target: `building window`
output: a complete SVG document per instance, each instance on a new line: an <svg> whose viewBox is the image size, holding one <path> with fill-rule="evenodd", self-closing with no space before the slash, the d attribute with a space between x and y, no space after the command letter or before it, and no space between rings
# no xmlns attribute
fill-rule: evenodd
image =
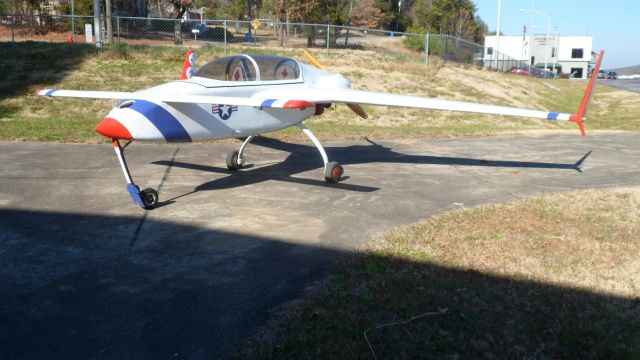
<svg viewBox="0 0 640 360"><path fill-rule="evenodd" d="M552 51L551 56L552 58L556 56L556 48L554 47L552 47Z"/></svg>
<svg viewBox="0 0 640 360"><path fill-rule="evenodd" d="M583 57L583 49L581 48L573 48L572 50L572 54L571 58L574 59L582 59Z"/></svg>
<svg viewBox="0 0 640 360"><path fill-rule="evenodd" d="M492 55L493 53L493 47L488 47L487 50L487 55Z"/></svg>

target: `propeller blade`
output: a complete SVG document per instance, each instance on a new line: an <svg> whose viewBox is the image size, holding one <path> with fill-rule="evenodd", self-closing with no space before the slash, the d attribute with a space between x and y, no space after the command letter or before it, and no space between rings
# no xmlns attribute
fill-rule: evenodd
<svg viewBox="0 0 640 360"><path fill-rule="evenodd" d="M346 105L355 113L359 116L364 119L368 119L368 116L360 105L356 103L347 103ZM325 68L309 51L305 50L303 52L304 54L311 63L317 68L323 70L325 70Z"/></svg>
<svg viewBox="0 0 640 360"><path fill-rule="evenodd" d="M366 119L369 117L368 116L361 106L360 104L354 103L347 103L346 105L355 113L359 116L364 119Z"/></svg>
<svg viewBox="0 0 640 360"><path fill-rule="evenodd" d="M303 52L304 54L311 63L317 68L322 69L320 70L325 70L325 68L309 51L305 50Z"/></svg>

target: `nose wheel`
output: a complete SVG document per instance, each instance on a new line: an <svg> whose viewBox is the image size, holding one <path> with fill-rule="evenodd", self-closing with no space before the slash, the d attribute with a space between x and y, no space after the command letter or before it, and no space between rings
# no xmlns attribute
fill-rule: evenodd
<svg viewBox="0 0 640 360"><path fill-rule="evenodd" d="M152 188L146 188L140 191L140 196L144 205L144 209L150 210L156 207L158 203L159 196L156 190Z"/></svg>

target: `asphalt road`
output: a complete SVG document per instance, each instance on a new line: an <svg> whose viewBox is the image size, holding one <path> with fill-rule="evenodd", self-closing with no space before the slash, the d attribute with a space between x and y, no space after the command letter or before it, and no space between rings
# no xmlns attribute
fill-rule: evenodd
<svg viewBox="0 0 640 360"><path fill-rule="evenodd" d="M640 79L629 80L623 79L599 79L597 83L601 83L604 85L612 87L619 89L633 92L640 93Z"/></svg>
<svg viewBox="0 0 640 360"><path fill-rule="evenodd" d="M231 353L268 318L271 310L286 302L300 297L304 288L324 275L333 261L394 226L415 222L443 211L490 202L502 202L533 194L596 187L601 188L640 184L640 134L622 133L581 137L576 134L368 143L329 143L328 156L344 164L346 180L334 186L324 184L319 155L310 144L259 143L248 148L247 158L252 167L233 173L224 168L224 155L238 145L228 144L131 145L127 150L128 163L138 184L159 188L162 205L149 213L134 206L126 192L120 169L110 145L0 143L0 326L0 358L217 358Z"/></svg>

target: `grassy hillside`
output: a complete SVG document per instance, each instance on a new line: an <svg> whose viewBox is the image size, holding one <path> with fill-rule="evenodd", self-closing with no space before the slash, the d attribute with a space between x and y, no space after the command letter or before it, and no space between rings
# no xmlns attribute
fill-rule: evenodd
<svg viewBox="0 0 640 360"><path fill-rule="evenodd" d="M48 88L133 91L179 78L185 48L175 47L116 46L101 50L81 44L19 43L13 49L10 44L2 43L0 49L4 55L0 60L0 140L62 141L67 142L96 142L105 141L92 130L116 102L115 101L43 98L32 95L37 88ZM551 81L462 67L432 59L430 66L423 64L421 58L407 55L382 55L370 52L343 51L326 58L320 51L317 56L332 71L339 72L351 79L354 88L451 99L569 112L576 112L585 84L579 81ZM322 115L306 122L322 139L389 138L480 135L530 130L569 129L576 131L574 124L562 124L518 118L366 106L370 119L360 120L344 106L334 106ZM640 126L640 95L599 87L595 95L587 129L637 130ZM198 50L200 65L224 54L223 48L204 47ZM297 129L288 129L271 135L280 138L304 139ZM274 49L276 53L303 59L301 53ZM258 50L237 46L229 51L253 53Z"/></svg>

